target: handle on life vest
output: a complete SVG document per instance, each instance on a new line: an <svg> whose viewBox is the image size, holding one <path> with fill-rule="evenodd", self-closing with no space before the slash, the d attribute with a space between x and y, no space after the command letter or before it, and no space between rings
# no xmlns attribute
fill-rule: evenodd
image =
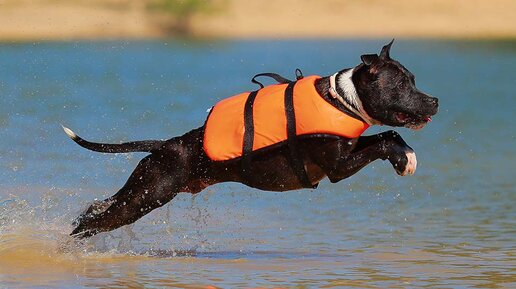
<svg viewBox="0 0 516 289"><path fill-rule="evenodd" d="M259 77L263 76L272 78L280 84L286 84L294 82L276 73L259 73L254 76L251 80L252 83L259 84L260 88L264 88L264 85L260 82L255 79ZM301 70L297 67L295 71L296 80L299 80L303 78L303 74Z"/></svg>

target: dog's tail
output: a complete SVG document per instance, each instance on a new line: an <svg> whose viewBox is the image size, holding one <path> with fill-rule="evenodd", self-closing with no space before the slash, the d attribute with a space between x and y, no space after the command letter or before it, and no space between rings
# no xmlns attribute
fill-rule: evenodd
<svg viewBox="0 0 516 289"><path fill-rule="evenodd" d="M156 149L162 146L165 141L157 140L149 140L129 142L118 144L112 144L98 143L90 142L81 138L70 129L62 125L61 125L65 133L75 142L81 146L87 149L98 152L107 153L118 153L141 152L151 152Z"/></svg>

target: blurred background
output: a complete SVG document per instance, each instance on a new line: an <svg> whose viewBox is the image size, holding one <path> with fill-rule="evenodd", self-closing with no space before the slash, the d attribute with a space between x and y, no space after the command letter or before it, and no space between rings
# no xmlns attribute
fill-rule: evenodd
<svg viewBox="0 0 516 289"><path fill-rule="evenodd" d="M165 37L175 35L203 37L242 38L303 38L307 37L326 38L356 37L361 38L382 37L393 38L512 38L516 36L514 17L516 2L511 0L394 0L390 1L374 0L286 0L280 1L264 0L106 0L1 0L0 5L0 39L7 41L14 40L32 40L121 39L132 39Z"/></svg>
<svg viewBox="0 0 516 289"><path fill-rule="evenodd" d="M516 113L516 1L502 0L436 1L382 0L217 1L43 0L0 0L0 288L433 288L516 288L516 178L516 130L513 117ZM348 179L333 185L324 180L317 190L300 190L284 193L263 192L233 183L217 184L196 195L180 194L171 202L133 224L77 244L68 237L74 220L93 200L106 198L117 192L144 154L99 154L81 148L66 137L59 124L64 124L86 139L102 142L171 138L204 124L209 107L225 97L258 88L249 79L259 72L276 72L292 79L297 67L306 74L330 75L339 70L359 64L361 54L374 53L395 37L391 55L416 75L418 88L440 98L440 111L423 131L396 129L418 154L418 170L414 176L399 178L389 164L378 160ZM374 126L364 134L372 134L391 128Z"/></svg>

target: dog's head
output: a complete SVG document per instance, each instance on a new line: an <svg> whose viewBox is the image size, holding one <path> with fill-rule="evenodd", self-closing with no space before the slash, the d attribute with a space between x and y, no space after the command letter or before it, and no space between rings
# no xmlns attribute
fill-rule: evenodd
<svg viewBox="0 0 516 289"><path fill-rule="evenodd" d="M422 92L416 88L414 75L397 61L390 58L390 49L393 42L393 40L382 48L380 55L374 54L361 55L362 63L355 70L353 74L353 82L366 112L375 120L383 124L391 126L406 127L413 129L420 129L424 127L438 111L438 99Z"/></svg>

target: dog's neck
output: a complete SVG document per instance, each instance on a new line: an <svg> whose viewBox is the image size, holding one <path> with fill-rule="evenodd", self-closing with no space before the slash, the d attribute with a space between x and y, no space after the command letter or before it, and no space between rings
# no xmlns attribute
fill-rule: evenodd
<svg viewBox="0 0 516 289"><path fill-rule="evenodd" d="M340 71L330 76L319 79L316 83L316 89L320 95L333 105L351 116L363 121L369 125L379 124L379 122L375 120L365 111L352 79L353 73L355 69L351 68Z"/></svg>

